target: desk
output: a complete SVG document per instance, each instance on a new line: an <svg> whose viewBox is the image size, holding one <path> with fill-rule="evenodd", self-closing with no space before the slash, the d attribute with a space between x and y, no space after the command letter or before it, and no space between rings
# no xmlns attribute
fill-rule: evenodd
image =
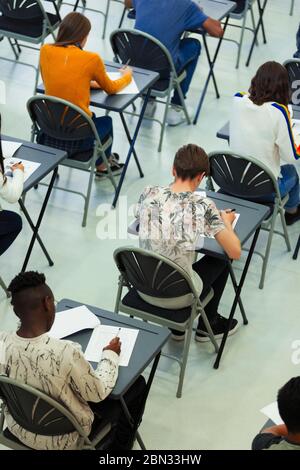
<svg viewBox="0 0 300 470"><path fill-rule="evenodd" d="M229 19L229 14L236 8L236 3L232 1L226 0L198 0L196 1L203 10L205 14L214 19L220 21L225 18L224 27L224 35ZM220 97L214 73L214 68L218 55L223 40L223 36L219 39L218 44L212 59L211 58L207 43L206 37L206 33L202 30L193 31L193 33L201 34L203 38L203 42L207 57L209 65L209 72L202 92L199 101L194 119L193 124L196 124L202 107L209 83L212 78L217 98Z"/></svg>
<svg viewBox="0 0 300 470"><path fill-rule="evenodd" d="M231 280L235 291L235 297L230 312L228 324L228 330L224 333L214 366L217 369L219 365L223 352L234 315L238 304L242 313L244 324L248 323L241 299L241 293L252 257L263 220L270 214L270 208L256 203L215 192L207 191L207 197L214 201L218 209L223 209L231 207L235 208L240 217L235 227L235 231L241 242L242 246L254 235L248 255L245 264L239 284L237 282L232 266L232 262L221 247L216 240L205 237L203 242L202 236L196 251L213 257L225 259L228 263ZM137 222L134 222L128 229L129 233L138 235L137 226Z"/></svg>
<svg viewBox="0 0 300 470"><path fill-rule="evenodd" d="M159 74L153 71L132 67L133 75L140 93L135 95L129 94L111 95L109 96L101 90L91 90L91 98L90 105L97 108L102 109L108 112L115 112L119 114L129 143L129 150L126 159L115 194L112 206L116 206L130 159L133 154L135 160L139 171L140 177L144 177L135 149L135 144L143 118L151 90L152 85L158 80ZM132 105L136 99L144 94L146 95L143 104L133 136L131 136L124 116L125 109ZM120 68L120 64L105 61L105 65L108 72L117 72ZM41 83L37 88L37 93L44 93L44 87Z"/></svg>
<svg viewBox="0 0 300 470"><path fill-rule="evenodd" d="M57 173L59 163L67 157L66 152L45 146L36 144L11 137L3 136L2 139L18 142L22 142L22 146L17 150L14 156L21 160L27 160L39 163L41 164L37 169L24 184L23 194L25 194L35 186L51 172L53 172L50 183L47 190L36 224L34 224L21 198L19 201L19 205L33 232L30 244L26 254L22 269L22 273L26 270L31 253L36 239L41 247L51 267L54 264L49 255L38 233L47 205L54 183Z"/></svg>
<svg viewBox="0 0 300 470"><path fill-rule="evenodd" d="M254 47L255 44L257 40L257 36L260 28L262 29L262 32L264 44L266 43L266 39L263 22L263 17L267 4L268 0L257 0L259 14L259 18L255 28L254 34L253 38L248 57L246 62L246 66L249 66Z"/></svg>
<svg viewBox="0 0 300 470"><path fill-rule="evenodd" d="M152 361L153 363L147 383L144 403L146 403L159 360L162 348L167 341L171 333L168 329L140 321L131 319L126 316L115 314L102 309L87 305L87 306L93 313L101 318L101 324L108 325L114 325L118 327L134 328L139 330L139 332L128 367L119 367L119 372L116 384L110 395L110 399L120 400L122 406L128 420L136 431L138 426L138 422L134 423L131 417L123 397L126 392ZM67 337L70 340L79 343L82 347L83 351L85 350L93 330L84 330ZM83 304L67 299L62 299L57 306L57 311L60 311L76 307ZM145 450L143 443L138 433L137 438L143 450ZM92 367L96 369L97 363L91 363Z"/></svg>

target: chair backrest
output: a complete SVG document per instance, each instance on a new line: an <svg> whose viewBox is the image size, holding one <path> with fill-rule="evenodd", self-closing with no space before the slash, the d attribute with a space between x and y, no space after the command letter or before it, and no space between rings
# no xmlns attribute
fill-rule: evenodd
<svg viewBox="0 0 300 470"><path fill-rule="evenodd" d="M300 59L290 59L286 61L283 64L286 69L288 73L290 87L291 93L290 100L290 104L300 107Z"/></svg>
<svg viewBox="0 0 300 470"><path fill-rule="evenodd" d="M174 298L191 293L198 299L199 294L195 291L188 274L177 265L165 257L153 252L133 247L124 247L114 251L114 259L117 266L125 281L132 287L142 293L153 297L164 298Z"/></svg>
<svg viewBox="0 0 300 470"><path fill-rule="evenodd" d="M27 103L27 108L36 132L38 136L37 141L45 145L67 151L69 154L73 154L81 150L81 142L89 138L96 141L101 145L97 131L92 120L83 110L69 102L55 97L44 95L38 95L29 99ZM39 140L39 136L43 136L42 140Z"/></svg>
<svg viewBox="0 0 300 470"><path fill-rule="evenodd" d="M44 10L40 0L0 0L0 11L3 16L18 20L27 20L44 17Z"/></svg>
<svg viewBox="0 0 300 470"><path fill-rule="evenodd" d="M233 17L237 16L238 18L236 19L240 19L245 16L250 6L251 6L252 0L235 0L236 5L235 9L229 14Z"/></svg>
<svg viewBox="0 0 300 470"><path fill-rule="evenodd" d="M248 156L235 154L230 152L213 152L209 154L210 170L210 176L220 188L224 192L240 198L248 199L266 196L275 193L278 199L280 196L277 181L272 173L260 161Z"/></svg>
<svg viewBox="0 0 300 470"><path fill-rule="evenodd" d="M154 37L148 34L138 30L119 29L111 33L110 38L111 45L116 59L122 63L127 63L130 59L130 66L138 67L153 71L160 74L160 79L169 79L171 72L176 76L176 72L172 58L166 47L158 40Z"/></svg>
<svg viewBox="0 0 300 470"><path fill-rule="evenodd" d="M40 391L28 385L24 384L5 376L0 376L0 397L5 404L10 414L16 422L23 428L33 433L46 436L57 436L73 432L77 430L80 434L85 437L85 433L71 414L64 406Z"/></svg>

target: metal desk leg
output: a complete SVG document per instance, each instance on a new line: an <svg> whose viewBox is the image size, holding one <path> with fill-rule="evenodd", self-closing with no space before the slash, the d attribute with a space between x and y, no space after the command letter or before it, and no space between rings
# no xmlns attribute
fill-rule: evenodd
<svg viewBox="0 0 300 470"><path fill-rule="evenodd" d="M249 66L253 51L255 43L256 42L258 33L260 28L262 27L264 43L266 43L266 39L264 30L263 19L264 12L267 4L268 0L264 0L264 3L262 7L261 4L261 0L257 0L258 4L259 14L259 19L256 28L251 46L246 64L247 68Z"/></svg>
<svg viewBox="0 0 300 470"><path fill-rule="evenodd" d="M293 255L293 259L296 260L298 256L298 254L300 247L300 234L299 236L296 247L295 248L294 254Z"/></svg>
<svg viewBox="0 0 300 470"><path fill-rule="evenodd" d="M122 173L120 177L119 182L117 187L112 205L113 208L115 208L117 203L118 199L123 183L127 169L131 156L134 151L134 148L135 144L138 134L144 115L151 91L151 88L149 88L146 95L138 121L133 137L131 140L130 146L125 163L123 169Z"/></svg>
<svg viewBox="0 0 300 470"><path fill-rule="evenodd" d="M20 199L19 203L22 209L25 209L24 214L28 221L31 220L30 225L33 231L33 233L29 247L24 261L23 266L21 271L23 272L26 270L29 259L36 239L38 239L39 243L43 250L43 251L47 258L50 266L54 264L46 250L38 234L38 231L43 218L52 189L58 171L58 167L56 167L53 172L50 183L48 187L46 195L37 221L35 226L33 223L27 211L23 204Z"/></svg>
<svg viewBox="0 0 300 470"><path fill-rule="evenodd" d="M137 419L135 423L130 413L123 397L121 397L120 401L125 415L128 421L134 432L134 434L142 450L146 450L145 446L141 437L137 430L140 422L149 393L153 380L157 367L161 354L161 352L159 352L154 359L150 374L146 385L146 389L145 393L141 407L141 415Z"/></svg>
<svg viewBox="0 0 300 470"><path fill-rule="evenodd" d="M129 144L131 144L132 139L125 119L123 113L120 113L120 115L125 132L128 140ZM136 152L134 147L133 149L133 155L137 165L139 172L141 178L144 177L143 171L142 171Z"/></svg>
<svg viewBox="0 0 300 470"><path fill-rule="evenodd" d="M229 271L231 279L235 292L236 294L237 292L238 286L234 272L232 267L232 263L230 260L228 263L229 267ZM246 326L248 323L248 321L246 315L241 298L239 296L238 301L239 307L243 318L243 322Z"/></svg>
<svg viewBox="0 0 300 470"><path fill-rule="evenodd" d="M237 287L236 293L232 307L230 313L228 320L228 326L227 331L224 332L219 350L214 366L215 369L218 369L223 352L232 322L236 308L243 286L248 270L250 263L255 247L258 237L260 230L260 226L256 231L254 235L248 255L246 261L244 268L239 285Z"/></svg>
<svg viewBox="0 0 300 470"><path fill-rule="evenodd" d="M213 70L223 39L228 24L229 18L229 14L226 18L223 29L224 33L222 37L220 38L214 55L212 61L210 59L210 55L208 54L208 60L210 64L210 69L202 92L193 123L194 125L197 123L198 119L203 103L207 90L211 78L214 78L213 79L217 95L217 97L219 97L214 74ZM203 39L206 50L206 53L208 53L208 49L207 46L205 36L203 36Z"/></svg>

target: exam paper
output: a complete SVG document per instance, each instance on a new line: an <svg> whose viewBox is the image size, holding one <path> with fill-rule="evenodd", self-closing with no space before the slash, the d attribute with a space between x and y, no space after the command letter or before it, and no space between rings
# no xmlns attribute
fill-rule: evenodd
<svg viewBox="0 0 300 470"><path fill-rule="evenodd" d="M139 90L136 84L134 77L132 77L132 79L129 85L128 85L116 94L118 95L123 94L133 94L135 95L139 93ZM107 72L107 73L111 80L116 80L122 77L122 74L119 72Z"/></svg>
<svg viewBox="0 0 300 470"><path fill-rule="evenodd" d="M260 410L260 411L277 425L283 424L283 422L282 418L281 418L278 410L278 406L277 402L273 402Z"/></svg>
<svg viewBox="0 0 300 470"><path fill-rule="evenodd" d="M292 121L292 130L295 142L298 147L300 144L300 120L294 119Z"/></svg>
<svg viewBox="0 0 300 470"><path fill-rule="evenodd" d="M22 143L18 142L14 142L10 141L2 140L1 145L2 143L2 149L3 157L5 158L9 158L13 157L13 156L17 150L21 147Z"/></svg>
<svg viewBox="0 0 300 470"><path fill-rule="evenodd" d="M65 337L82 330L87 329L93 329L99 326L100 322L99 318L90 311L86 306L82 305L82 306L77 307L60 312L56 313L54 324L48 334L52 337L57 339Z"/></svg>
<svg viewBox="0 0 300 470"><path fill-rule="evenodd" d="M40 163L30 161L22 159L21 161L24 166L24 182L35 172L40 165ZM5 158L4 163L4 172L5 176L11 177L13 176L13 172L11 168L12 166L13 165L20 162L20 159L13 157L10 158Z"/></svg>
<svg viewBox="0 0 300 470"><path fill-rule="evenodd" d="M112 326L105 325L101 325L94 329L84 355L87 360L93 362L99 362L101 358L103 348L108 345L111 340L117 336L120 338L121 344L121 349L119 365L122 366L128 366L129 362L138 334L138 330L134 329L124 328L120 328Z"/></svg>

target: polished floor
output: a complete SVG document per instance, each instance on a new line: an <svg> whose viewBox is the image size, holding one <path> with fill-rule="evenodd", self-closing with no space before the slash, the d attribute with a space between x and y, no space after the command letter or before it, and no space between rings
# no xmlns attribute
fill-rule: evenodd
<svg viewBox="0 0 300 470"><path fill-rule="evenodd" d="M253 438L266 420L259 410L275 399L278 388L291 377L299 374L299 366L292 363L293 342L300 338L300 311L299 307L300 261L293 261L281 238L275 236L264 290L258 290L261 258L254 256L244 288L243 299L249 321L248 327L241 326L236 335L229 339L219 371L212 368L214 359L212 347L192 342L182 399L175 399L178 365L165 359L161 361L149 398L141 429L147 449L249 449ZM207 95L198 124L167 129L162 154L156 153L160 126L144 124L136 146L145 175L143 179L139 178L134 161L130 164L123 188L119 209L111 212L112 190L109 182L94 182L87 228L81 228L83 201L77 196L56 190L52 194L40 233L55 262L53 267L48 266L38 246L34 250L28 268L44 272L57 300L66 297L110 310L113 308L117 285L117 275L112 256L114 249L122 245L137 244L136 240L127 238L126 227L132 216L130 207L137 199L146 184L167 184L170 180L170 169L175 152L181 145L192 142L202 146L207 151L226 148L226 144L215 137L216 131L227 121L234 92L246 90L257 67L267 60L283 61L291 57L295 49L295 36L299 21L300 2L296 1L294 16L289 16L289 1L269 0L265 21L268 43L255 48L249 69L244 66L251 39L250 33L246 33L240 70L235 69L236 47L233 43L223 43L215 70L222 97L217 101L211 86ZM26 102L32 93L34 78L33 69L0 60L0 77L6 84L6 104L0 104L4 134L29 139L30 123L26 110ZM100 15L87 13L94 24L87 48L97 51L107 60L112 57L108 34L117 26L122 9L117 3L112 6L106 41L101 39L102 19ZM24 222L24 230L9 251L1 257L1 275L7 283L20 269L30 237L30 230ZM188 105L193 113L208 70L206 58L203 50L188 99ZM0 290L0 329L15 329L16 321L9 302ZM86 176L63 168L60 172L60 183L79 189L86 183ZM46 189L40 187L29 192L26 203L31 214L37 215ZM125 157L127 143L118 117L114 117L115 140L114 149ZM234 293L230 285L223 296L220 312L227 316ZM300 228L300 222L289 229L292 245L296 243ZM37 63L37 53L24 51L22 60ZM9 57L11 52L5 40L0 45L0 54ZM245 255L234 265L238 276L241 271L245 259ZM169 348L178 353L180 346L170 343ZM214 49L216 41L209 38L209 46ZM264 246L266 237L262 236L258 245ZM237 32L231 28L230 37L236 37ZM131 130L137 121L129 119Z"/></svg>

